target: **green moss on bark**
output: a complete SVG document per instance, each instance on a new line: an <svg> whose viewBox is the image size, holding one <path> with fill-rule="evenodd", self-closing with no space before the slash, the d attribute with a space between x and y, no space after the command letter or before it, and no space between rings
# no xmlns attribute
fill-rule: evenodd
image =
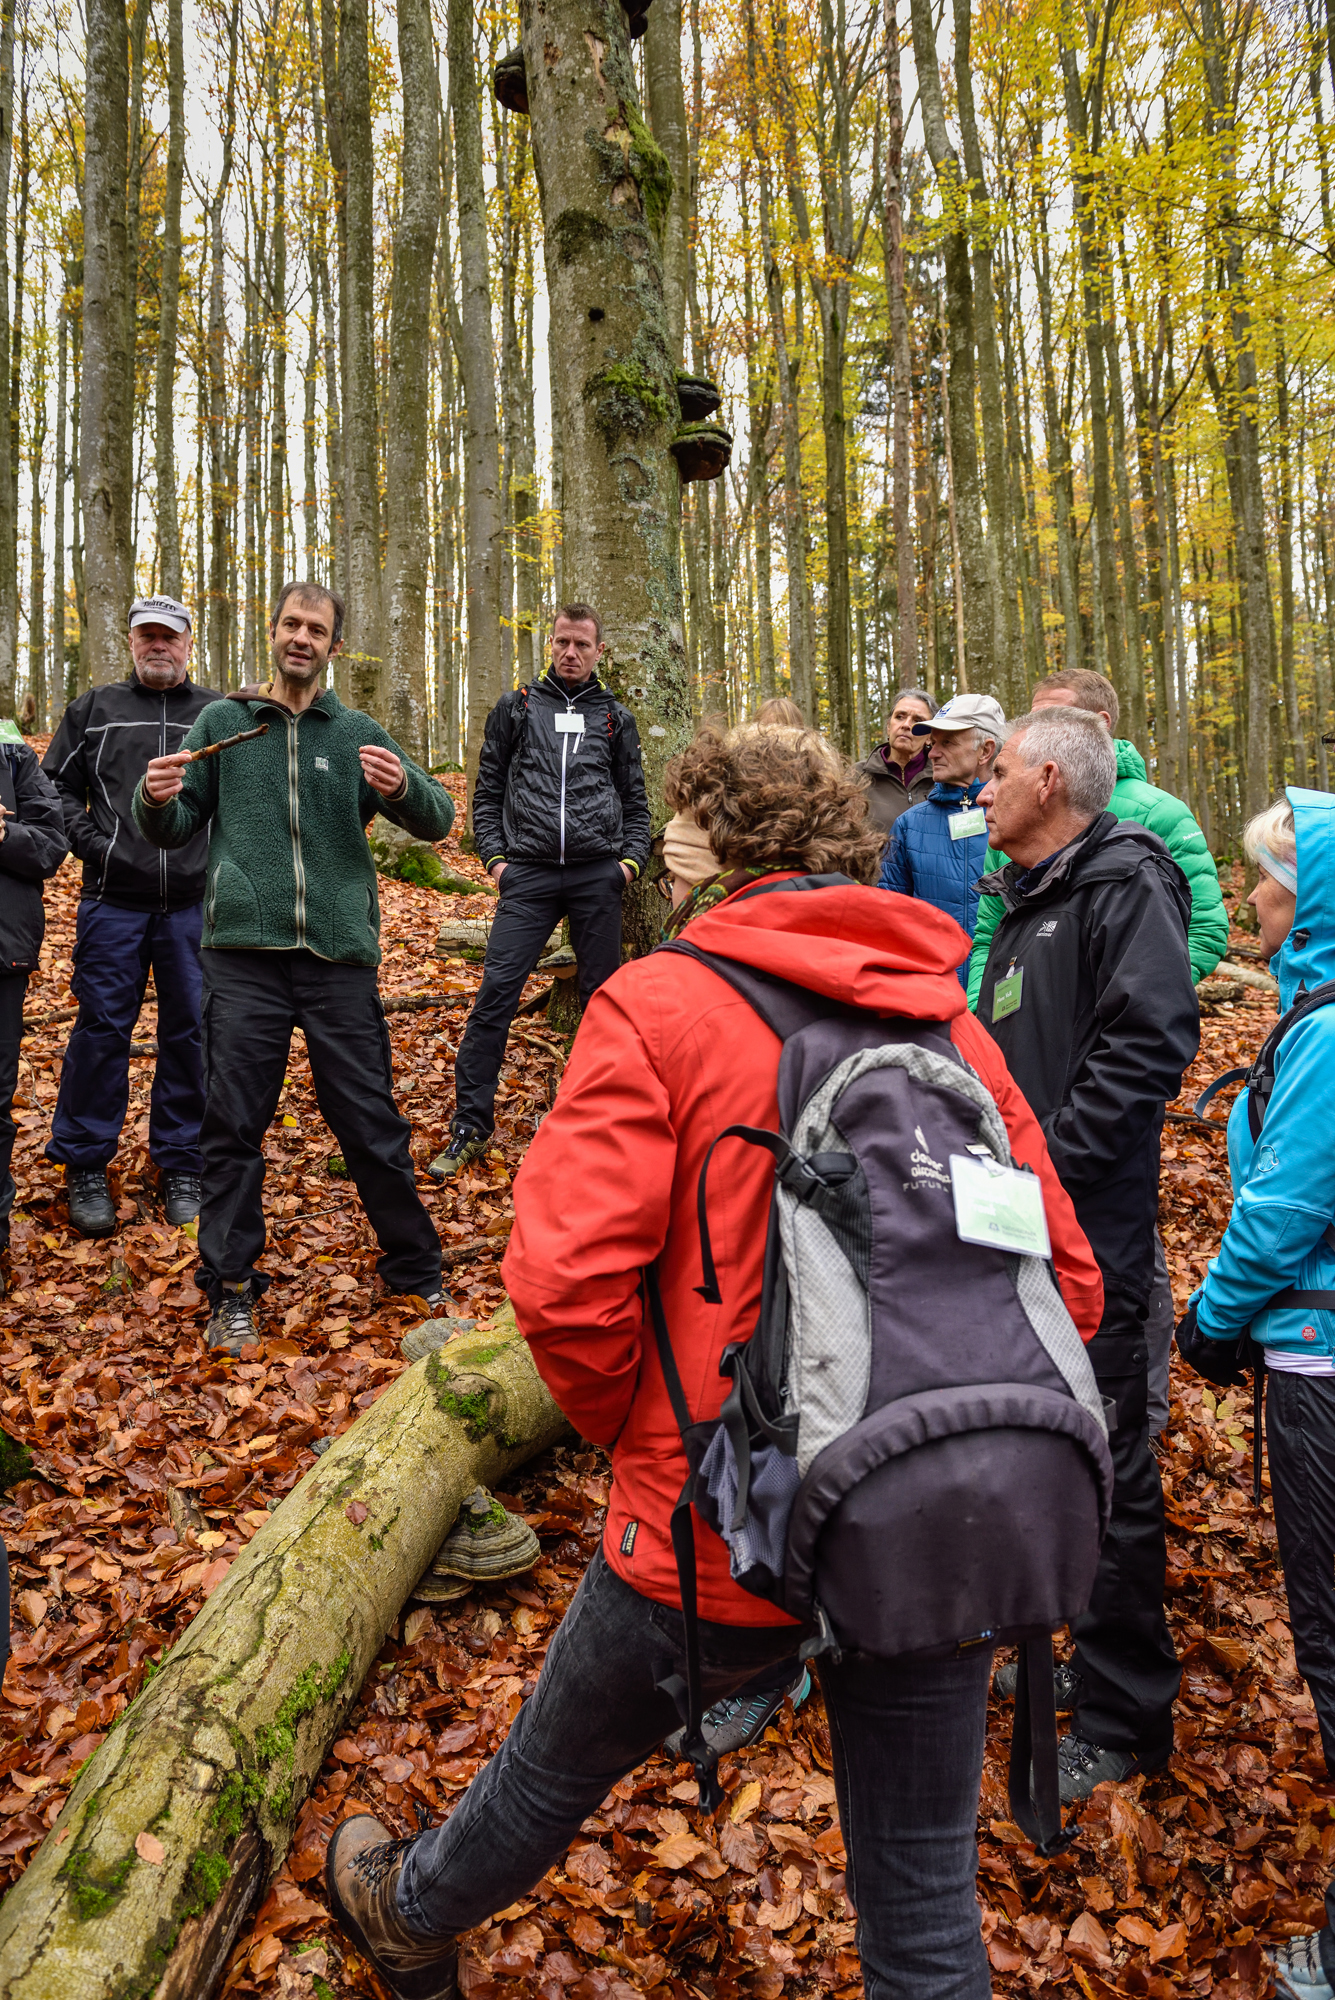
<svg viewBox="0 0 1335 2000"><path fill-rule="evenodd" d="M622 113L631 136L631 149L628 163L639 190L645 218L661 246L669 211L674 183L672 171L666 155L656 142L636 107L631 103L622 103Z"/></svg>

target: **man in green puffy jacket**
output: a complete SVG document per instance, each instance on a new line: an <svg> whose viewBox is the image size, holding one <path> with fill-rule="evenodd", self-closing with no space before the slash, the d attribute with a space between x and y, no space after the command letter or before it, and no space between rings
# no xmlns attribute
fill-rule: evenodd
<svg viewBox="0 0 1335 2000"><path fill-rule="evenodd" d="M1071 669L1050 675L1035 686L1030 707L1070 706L1098 714L1115 738L1117 778L1108 808L1121 819L1138 821L1160 837L1187 879L1191 895L1188 943L1193 980L1197 983L1213 971L1228 946L1228 920L1215 865L1197 821L1185 803L1147 781L1145 763L1133 743L1116 737L1119 714L1118 698L1110 681L1093 670ZM1156 1270L1146 1330L1150 1352L1149 1411L1151 1435L1162 1432L1168 1418L1168 1364L1175 1317L1162 1243L1156 1234ZM975 1012L993 934L1005 910L1000 896L987 893L984 874L969 970L968 1000ZM989 857L989 870L1006 866L1006 856L998 851Z"/></svg>

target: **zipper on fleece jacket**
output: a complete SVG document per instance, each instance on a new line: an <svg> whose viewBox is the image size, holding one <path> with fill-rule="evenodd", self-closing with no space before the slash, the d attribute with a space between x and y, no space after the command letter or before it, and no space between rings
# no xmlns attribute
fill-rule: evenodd
<svg viewBox="0 0 1335 2000"><path fill-rule="evenodd" d="M163 913L167 907L167 849L159 849L160 885L160 896ZM165 690L160 696L160 729L159 756L163 758L167 753Z"/></svg>
<svg viewBox="0 0 1335 2000"><path fill-rule="evenodd" d="M286 715L288 753L289 817L294 872L295 902L294 908L296 944L301 949L305 944L305 877L301 846L299 807L299 768L297 730L299 717Z"/></svg>

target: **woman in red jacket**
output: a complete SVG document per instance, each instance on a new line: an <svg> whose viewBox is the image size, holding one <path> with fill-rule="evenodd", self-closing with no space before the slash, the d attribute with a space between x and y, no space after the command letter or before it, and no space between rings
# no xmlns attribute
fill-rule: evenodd
<svg viewBox="0 0 1335 2000"><path fill-rule="evenodd" d="M618 1779L654 1752L678 1718L663 1684L681 1669L683 1623L668 1522L685 1473L679 1436L642 1308L640 1274L655 1259L687 1400L699 1420L718 1414L726 1387L718 1365L728 1343L748 1340L757 1319L773 1164L759 1149L740 1149L711 1183L710 1222L724 1303L702 1300L695 1188L708 1144L730 1123L776 1127L779 1041L743 999L706 967L673 953L625 964L591 999L553 1110L535 1138L516 1183L516 1219L503 1274L540 1374L580 1434L610 1450L615 1474L604 1538L503 1746L443 1826L401 1842L369 1816L343 1822L328 1850L327 1883L339 1918L401 2000L454 1994L454 1938L530 1891ZM1089 1339L1102 1313L1102 1280L1033 1120L992 1040L968 1012L956 972L970 948L964 931L934 908L871 888L882 850L858 781L819 737L799 731L703 731L670 776L668 801L708 831L718 866L686 894L671 923L696 945L877 1015L949 1023L953 1043L997 1099L1015 1158L1041 1177L1056 1274L1075 1325ZM849 1656L821 1668L868 2000L987 2000L991 1987L974 1894L976 1816L991 1652L927 1662ZM729 1697L791 1658L800 1629L782 1611L732 1582L725 1544L695 1521L704 1698ZM790 877L835 872L853 879L803 894L747 894Z"/></svg>

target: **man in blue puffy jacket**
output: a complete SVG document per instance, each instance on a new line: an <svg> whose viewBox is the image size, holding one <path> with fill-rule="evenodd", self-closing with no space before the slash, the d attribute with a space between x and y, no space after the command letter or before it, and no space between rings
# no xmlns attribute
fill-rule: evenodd
<svg viewBox="0 0 1335 2000"><path fill-rule="evenodd" d="M971 937L976 923L979 897L977 882L987 864L988 848L984 813L976 804L1004 737L1005 717L997 701L986 695L964 694L953 697L931 718L915 725L913 734L930 736L929 758L936 783L926 799L900 815L893 827L878 886L928 901L955 919ZM959 972L961 983L967 985L967 964Z"/></svg>

